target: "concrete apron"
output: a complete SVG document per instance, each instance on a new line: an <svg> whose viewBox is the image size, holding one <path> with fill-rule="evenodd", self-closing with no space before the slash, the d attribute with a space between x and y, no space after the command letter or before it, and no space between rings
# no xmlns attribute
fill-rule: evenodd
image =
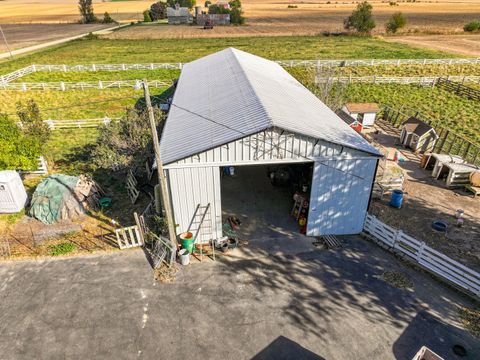
<svg viewBox="0 0 480 360"><path fill-rule="evenodd" d="M299 232L299 226L295 218L290 215L291 208L293 203L292 195L289 188L272 186L267 175L267 168L263 166L241 166L236 168L234 177L223 177L222 182L222 202L224 221L230 216L236 216L242 223L236 231L239 239L239 248L228 251L228 258L235 259L250 259L263 258L267 256L292 256L312 251L317 248L312 244L315 238L305 236Z"/></svg>

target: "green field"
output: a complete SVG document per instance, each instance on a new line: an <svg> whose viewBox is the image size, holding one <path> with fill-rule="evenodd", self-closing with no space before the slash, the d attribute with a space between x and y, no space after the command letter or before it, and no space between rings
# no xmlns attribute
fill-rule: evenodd
<svg viewBox="0 0 480 360"><path fill-rule="evenodd" d="M355 58L359 59L386 58L435 58L458 57L454 55L435 51L418 49L409 46L368 37L337 36L333 37L319 36L293 36L287 37L218 38L202 39L156 39L134 40L116 40L104 39L78 40L33 54L20 57L16 60L0 62L0 75L33 64L79 64L102 63L138 63L187 62L228 47L234 47L271 59L332 59Z"/></svg>
<svg viewBox="0 0 480 360"><path fill-rule="evenodd" d="M94 81L112 81L123 80L146 79L152 79L170 82L174 79L178 78L180 74L180 70L159 69L155 70L137 70L115 71L107 71L59 72L38 72L30 74L15 80L15 82L71 82Z"/></svg>
<svg viewBox="0 0 480 360"><path fill-rule="evenodd" d="M480 144L480 104L478 101L465 99L454 94L438 88L426 87L415 85L383 84L384 85L362 84L358 84L347 85L345 93L345 100L355 102L376 102L390 106L394 108L399 109L403 106L419 111L433 120L474 141Z"/></svg>
<svg viewBox="0 0 480 360"><path fill-rule="evenodd" d="M29 99L35 100L41 110L42 117L45 119L79 119L107 117L118 117L124 115L126 107L133 107L138 100L143 99L143 91L126 88L120 89L86 90L58 91L54 90L48 91L1 91L0 104L0 112L7 113L16 119L16 106L17 102ZM165 89L150 88L151 95L159 95L163 93Z"/></svg>

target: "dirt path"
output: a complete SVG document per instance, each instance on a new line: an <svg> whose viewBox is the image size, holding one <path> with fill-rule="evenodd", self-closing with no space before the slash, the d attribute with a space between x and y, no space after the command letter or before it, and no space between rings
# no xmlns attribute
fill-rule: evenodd
<svg viewBox="0 0 480 360"><path fill-rule="evenodd" d="M447 35L405 36L386 38L387 41L397 42L421 48L428 48L434 50L447 51L445 52L456 53L467 56L478 57L480 56L480 34L473 35Z"/></svg>

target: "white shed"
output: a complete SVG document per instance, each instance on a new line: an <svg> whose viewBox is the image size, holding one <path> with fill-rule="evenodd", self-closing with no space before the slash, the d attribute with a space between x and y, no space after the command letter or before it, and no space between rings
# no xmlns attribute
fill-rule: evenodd
<svg viewBox="0 0 480 360"><path fill-rule="evenodd" d="M376 118L377 113L380 111L378 104L374 103L348 103L343 106L342 110L361 123L363 127L369 127L374 125Z"/></svg>
<svg viewBox="0 0 480 360"><path fill-rule="evenodd" d="M7 170L3 171L0 171L0 213L15 213L21 211L24 207L27 201L28 197L19 174L13 170Z"/></svg>
<svg viewBox="0 0 480 360"><path fill-rule="evenodd" d="M206 241L222 237L222 181L221 168L226 166L245 167L252 165L273 165L310 163L313 167L308 217L307 234L313 236L332 234L336 235L361 233L370 198L377 162L381 154L342 120L313 94L276 63L236 49L229 48L184 65L161 137L161 151L178 234L188 230L196 221L197 209L210 203L211 214L207 219L208 225L200 230L201 239Z"/></svg>

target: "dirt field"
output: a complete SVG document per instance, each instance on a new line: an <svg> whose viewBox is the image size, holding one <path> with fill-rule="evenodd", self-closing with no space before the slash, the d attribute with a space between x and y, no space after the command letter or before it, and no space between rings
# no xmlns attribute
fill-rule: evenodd
<svg viewBox="0 0 480 360"><path fill-rule="evenodd" d="M41 43L52 41L98 30L109 27L112 25L95 24L91 25L75 24L7 24L1 26L7 39L11 50L27 47ZM8 51L3 41L0 41L0 53L6 52Z"/></svg>
<svg viewBox="0 0 480 360"><path fill-rule="evenodd" d="M477 35L451 35L429 36L405 36L386 38L387 40L402 43L416 47L425 49L425 48L461 54L467 56L476 57L480 57L480 35L476 34Z"/></svg>
<svg viewBox="0 0 480 360"><path fill-rule="evenodd" d="M480 272L480 198L474 199L471 194L459 189L447 189L444 181L433 179L430 172L419 167L419 158L406 149L395 144L400 131L387 126L379 126L380 134L371 134L373 141L389 150L388 158L392 159L395 150L400 151L401 157L406 160L398 163L405 175L404 188L405 195L402 209L397 209L389 206L390 196L386 195L382 198L373 200L371 204L370 212L377 216L380 220L391 226L402 229L406 233L425 242L431 247L464 264ZM432 229L431 225L434 220L444 220L450 225L446 234L439 233ZM457 209L463 209L465 213L463 226L457 228L455 214ZM377 125L383 124L377 121ZM390 159L386 161L392 163Z"/></svg>

